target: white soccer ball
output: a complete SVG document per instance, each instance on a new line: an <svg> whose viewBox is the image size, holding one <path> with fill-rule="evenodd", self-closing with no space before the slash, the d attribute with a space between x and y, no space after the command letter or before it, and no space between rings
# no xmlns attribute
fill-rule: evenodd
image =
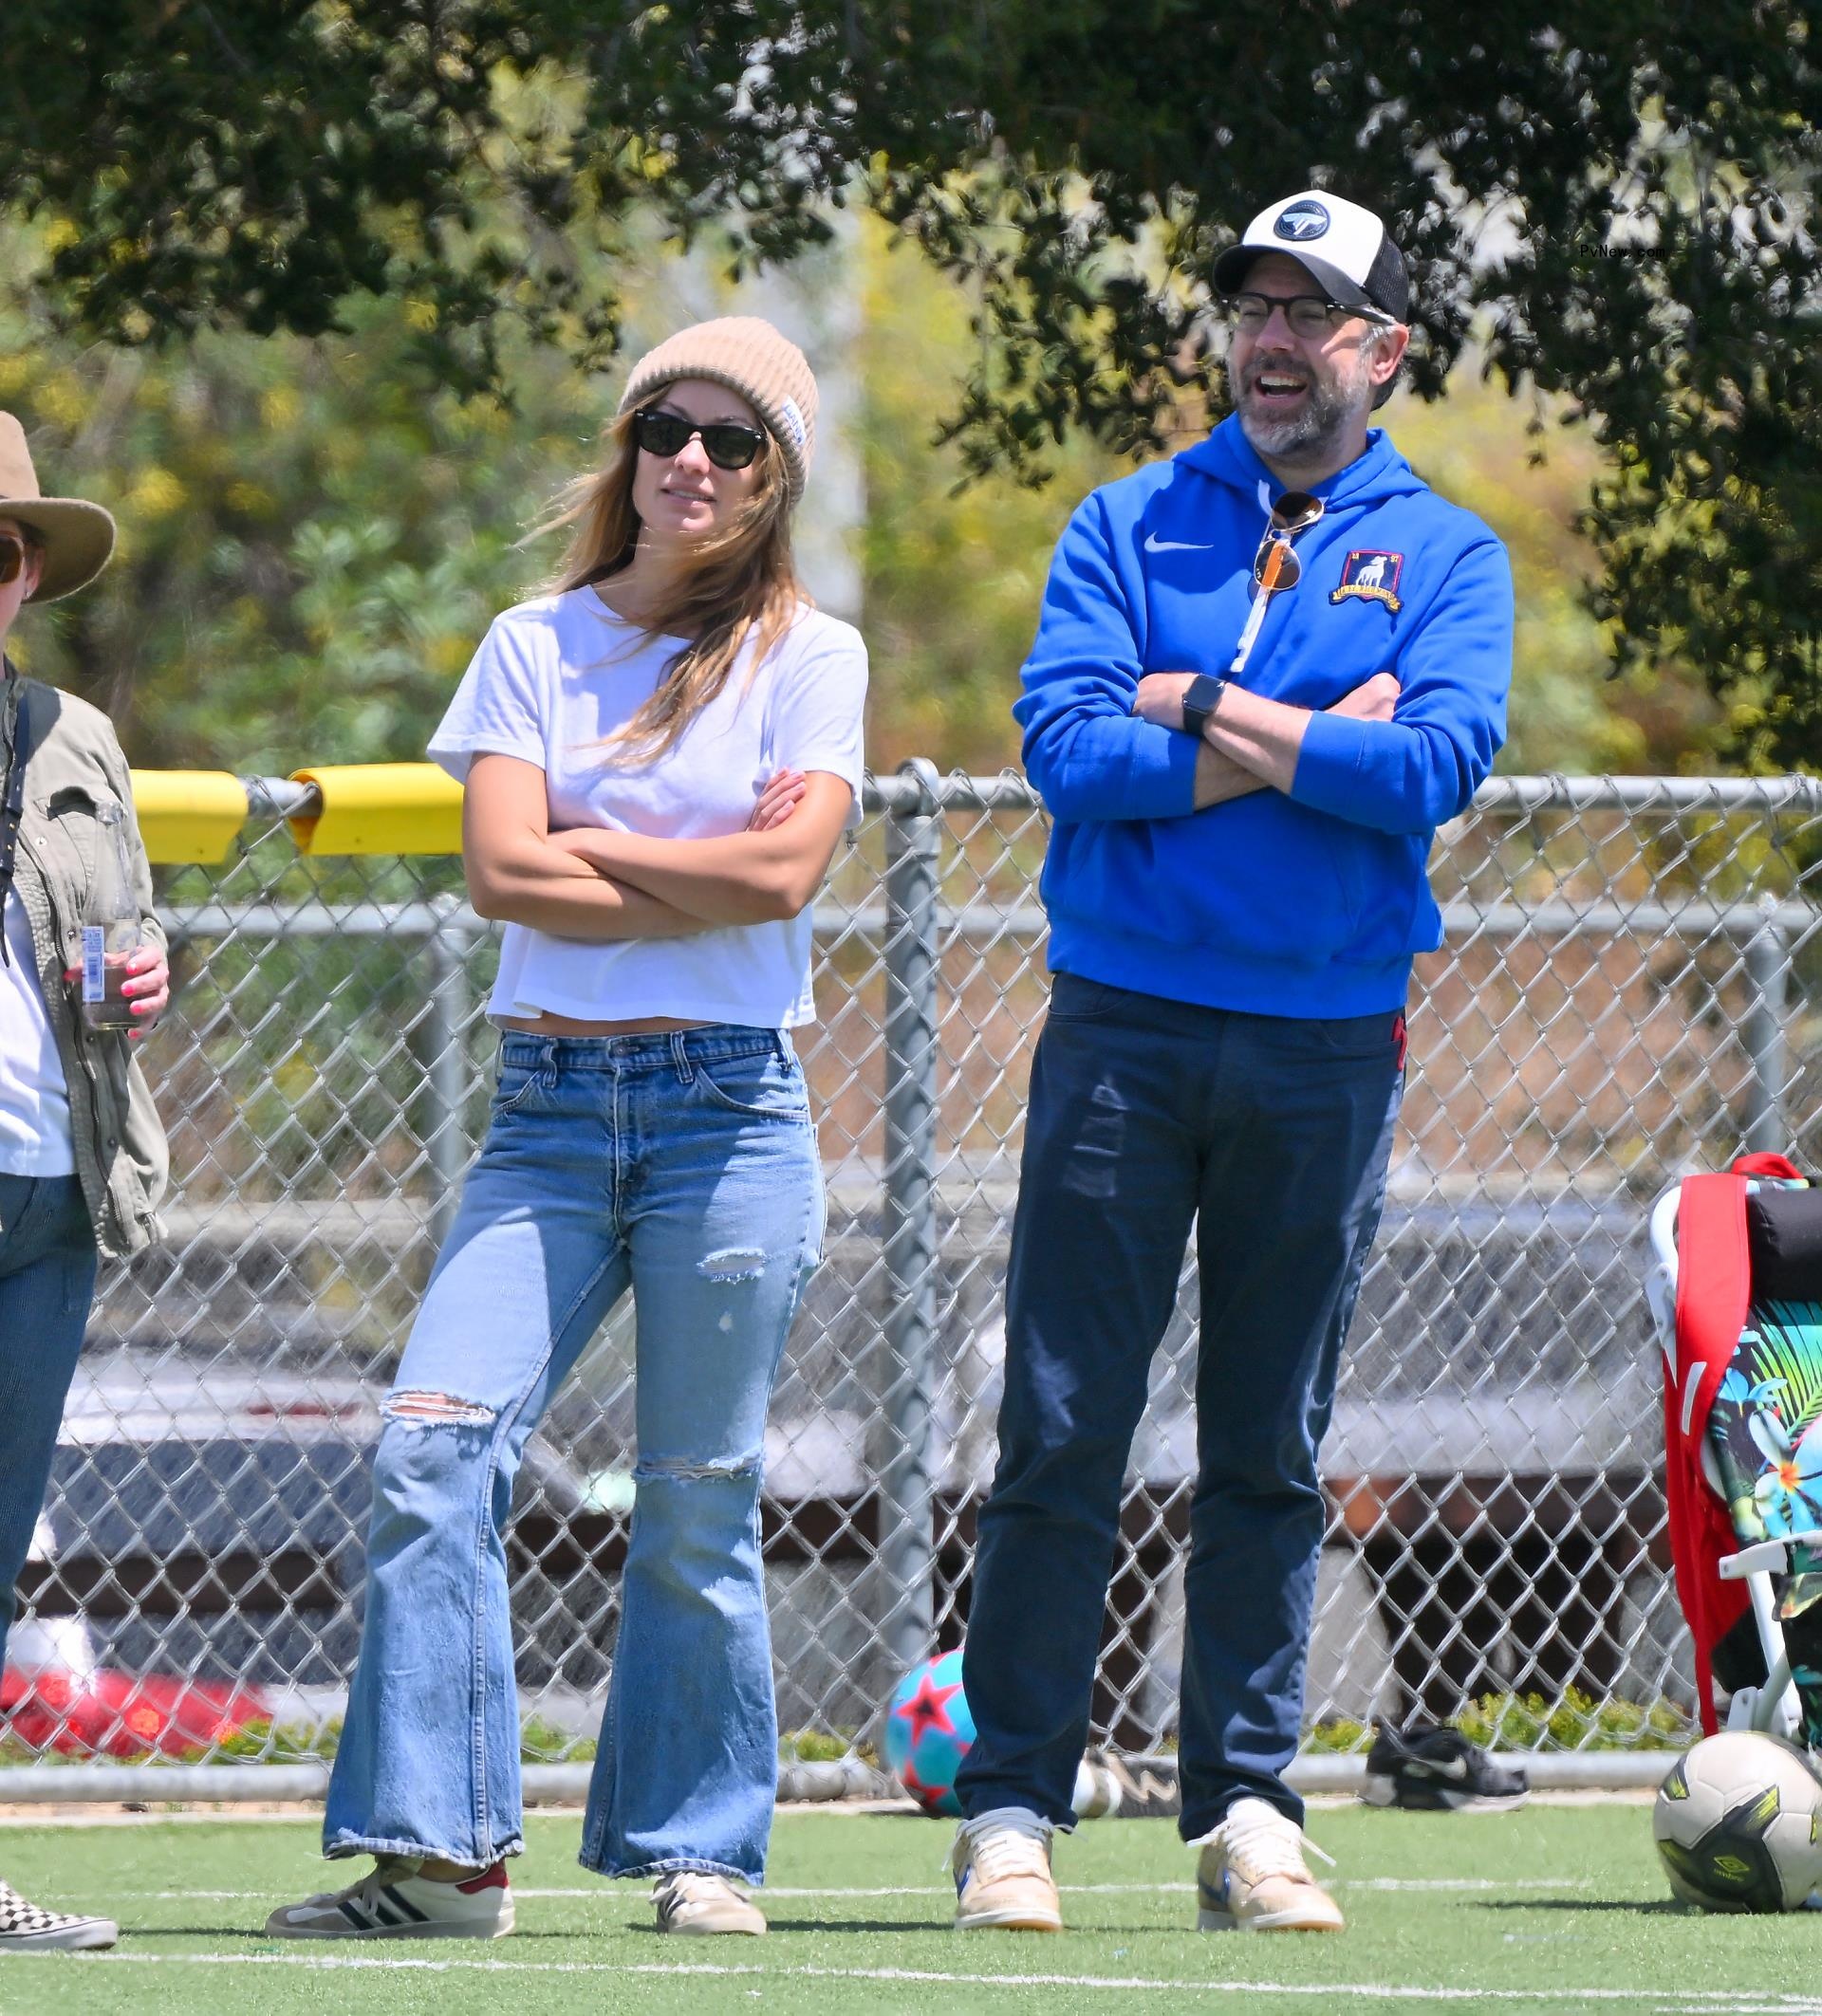
<svg viewBox="0 0 1822 2016"><path fill-rule="evenodd" d="M1822 1880L1822 1783L1804 1752L1779 1737L1738 1729L1701 1740L1675 1764L1657 1793L1652 1832L1677 1898L1708 1911L1771 1913L1802 1909Z"/></svg>

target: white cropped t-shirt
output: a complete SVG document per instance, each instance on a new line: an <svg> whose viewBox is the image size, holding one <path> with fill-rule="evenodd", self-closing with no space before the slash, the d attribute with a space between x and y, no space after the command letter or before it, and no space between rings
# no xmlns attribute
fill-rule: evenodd
<svg viewBox="0 0 1822 2016"><path fill-rule="evenodd" d="M536 764L546 773L550 830L593 826L664 838L717 838L744 830L761 788L778 768L827 771L845 780L860 805L866 664L864 642L854 627L809 607L756 667L743 652L724 686L668 752L654 761L627 763L604 744L654 692L682 642L642 631L611 612L590 587L528 601L495 619L429 745L429 757L462 783L475 755L497 752ZM810 912L791 919L710 929L684 938L592 942L558 936L509 922L489 1013L496 1019L549 1012L585 1021L661 1017L783 1028L812 1021Z"/></svg>

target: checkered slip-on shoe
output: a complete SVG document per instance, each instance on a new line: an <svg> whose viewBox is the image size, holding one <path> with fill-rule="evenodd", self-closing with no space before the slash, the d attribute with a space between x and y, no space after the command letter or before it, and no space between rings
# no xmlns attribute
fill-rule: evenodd
<svg viewBox="0 0 1822 2016"><path fill-rule="evenodd" d="M503 1861L459 1883L434 1881L418 1876L418 1862L411 1858L380 1857L369 1876L341 1891L317 1895L274 1911L266 1923L268 1936L304 1939L498 1938L513 1932L514 1907Z"/></svg>
<svg viewBox="0 0 1822 2016"><path fill-rule="evenodd" d="M44 1909L20 1896L10 1886L0 1880L0 1953L10 1951L96 1950L115 1946L120 1935L116 1922L98 1916L65 1914Z"/></svg>

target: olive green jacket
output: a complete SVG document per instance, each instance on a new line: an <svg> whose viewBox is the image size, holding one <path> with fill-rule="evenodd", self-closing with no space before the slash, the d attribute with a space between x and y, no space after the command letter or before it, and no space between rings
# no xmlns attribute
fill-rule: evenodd
<svg viewBox="0 0 1822 2016"><path fill-rule="evenodd" d="M130 1256L161 1236L156 1210L168 1179L168 1147L148 1086L123 1032L92 1029L83 1021L64 973L81 963L81 926L99 843L98 809L111 801L123 806L143 927L148 940L165 948L166 934L154 914L150 869L134 811L129 769L108 716L77 697L28 677L21 688L28 731L23 813L15 859L14 890L29 922L38 971L68 1090L76 1166L102 1253L115 1257Z"/></svg>

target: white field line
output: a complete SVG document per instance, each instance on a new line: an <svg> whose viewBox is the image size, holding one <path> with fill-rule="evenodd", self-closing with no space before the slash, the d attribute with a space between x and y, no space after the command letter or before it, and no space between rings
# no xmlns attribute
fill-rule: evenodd
<svg viewBox="0 0 1822 2016"><path fill-rule="evenodd" d="M251 1810L240 1806L189 1807L178 1810L116 1811L75 1811L49 1803L18 1807L0 1813L0 1830L27 1830L59 1832L81 1829L108 1829L171 1825L307 1825L320 1834L322 1808L298 1805L287 1810ZM4 1785L0 1784L0 1799L4 1799Z"/></svg>
<svg viewBox="0 0 1822 2016"><path fill-rule="evenodd" d="M1551 1891L1592 1888L1594 1880L1591 1877L1533 1877L1501 1878L1448 1878L1340 1877L1329 1880L1324 1887L1379 1892L1476 1893L1518 1890Z"/></svg>
<svg viewBox="0 0 1822 2016"><path fill-rule="evenodd" d="M116 1965L279 1966L319 1970L401 1970L444 1973L544 1973L634 1977L833 1980L994 1988L1067 1988L1177 1994L1232 1994L1311 1999L1346 1997L1373 2002L1511 2004L1516 2007L1599 2002L1690 2012L1690 2016L1822 2016L1822 2001L1813 1996L1769 1996L1748 1992L1586 1987L1551 1989L1398 1986L1371 1983L1298 1984L1255 1980L1218 1981L1062 1973L990 1973L949 1970L787 1966L437 1959L314 1953L146 1953L112 1951L87 1954L73 1964L65 1955L20 1953L7 1956L10 1969L37 1957L82 1968Z"/></svg>

